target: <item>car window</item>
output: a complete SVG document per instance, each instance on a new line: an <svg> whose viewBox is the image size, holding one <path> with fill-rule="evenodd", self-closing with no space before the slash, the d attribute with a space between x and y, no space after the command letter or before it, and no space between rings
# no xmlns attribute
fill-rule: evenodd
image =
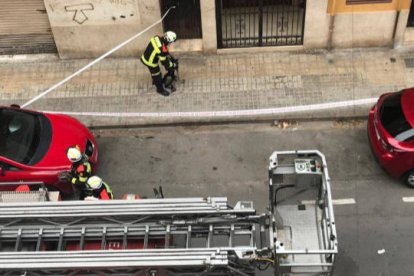
<svg viewBox="0 0 414 276"><path fill-rule="evenodd" d="M38 115L10 109L0 109L0 155L20 163L27 164L29 163L35 153L40 141L40 121Z"/></svg>
<svg viewBox="0 0 414 276"><path fill-rule="evenodd" d="M383 101L380 112L380 120L382 124L388 133L392 136L398 140L403 141L411 137L406 135L408 133L409 134L412 127L407 121L403 112L401 104L401 99L402 91L397 93L391 94L386 96ZM404 133L405 135L400 135Z"/></svg>

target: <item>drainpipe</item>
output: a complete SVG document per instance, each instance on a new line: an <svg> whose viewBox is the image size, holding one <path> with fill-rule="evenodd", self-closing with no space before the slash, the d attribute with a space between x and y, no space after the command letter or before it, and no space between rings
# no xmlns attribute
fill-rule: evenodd
<svg viewBox="0 0 414 276"><path fill-rule="evenodd" d="M398 1L397 12L395 21L394 26L392 38L391 44L391 48L395 48L396 44L396 38L398 25L400 13L401 8L400 7L400 2L402 1Z"/></svg>
<svg viewBox="0 0 414 276"><path fill-rule="evenodd" d="M332 48L332 43L334 27L335 15L335 10L336 0L332 0L332 5L329 13L330 13L329 31L328 40L328 50L329 52Z"/></svg>

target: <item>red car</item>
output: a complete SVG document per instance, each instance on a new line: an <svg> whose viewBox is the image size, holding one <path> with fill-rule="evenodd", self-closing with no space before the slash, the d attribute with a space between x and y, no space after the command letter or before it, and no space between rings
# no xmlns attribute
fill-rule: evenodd
<svg viewBox="0 0 414 276"><path fill-rule="evenodd" d="M377 159L380 164L391 176L402 179L409 187L414 188L414 88L410 88L394 93L388 93L381 96L376 104L370 110L368 121L368 135L372 150Z"/></svg>
<svg viewBox="0 0 414 276"><path fill-rule="evenodd" d="M76 119L66 115L45 113L21 109L17 107L0 107L0 183L0 190L12 190L16 188L18 184L37 182L42 182L49 188L56 189L69 194L73 192L72 184L59 181L58 173L70 170L71 164L66 155L66 149L70 146L79 145L81 150L85 152L93 166L96 167L98 155L97 145L95 139L88 129Z"/></svg>

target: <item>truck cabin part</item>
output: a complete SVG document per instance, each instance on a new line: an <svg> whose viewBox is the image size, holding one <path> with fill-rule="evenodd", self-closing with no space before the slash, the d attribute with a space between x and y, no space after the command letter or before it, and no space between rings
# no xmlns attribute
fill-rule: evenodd
<svg viewBox="0 0 414 276"><path fill-rule="evenodd" d="M0 275L146 275L150 276L177 275L255 275L258 270L270 270L275 275L332 275L336 255L338 251L329 179L325 158L320 152L313 150L275 152L270 156L269 171L269 204L267 213L257 214L251 201L240 201L232 208L225 197L191 198L169 198L98 201L49 201L50 197L38 195L10 202L10 198L19 197L18 193L4 195L0 193L0 198L9 198L0 202Z"/></svg>

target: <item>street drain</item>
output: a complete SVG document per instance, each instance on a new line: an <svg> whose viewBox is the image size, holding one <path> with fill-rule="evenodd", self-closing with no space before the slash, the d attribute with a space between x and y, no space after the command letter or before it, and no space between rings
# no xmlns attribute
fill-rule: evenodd
<svg viewBox="0 0 414 276"><path fill-rule="evenodd" d="M414 58L406 58L408 59L404 59L406 68L414 68Z"/></svg>

